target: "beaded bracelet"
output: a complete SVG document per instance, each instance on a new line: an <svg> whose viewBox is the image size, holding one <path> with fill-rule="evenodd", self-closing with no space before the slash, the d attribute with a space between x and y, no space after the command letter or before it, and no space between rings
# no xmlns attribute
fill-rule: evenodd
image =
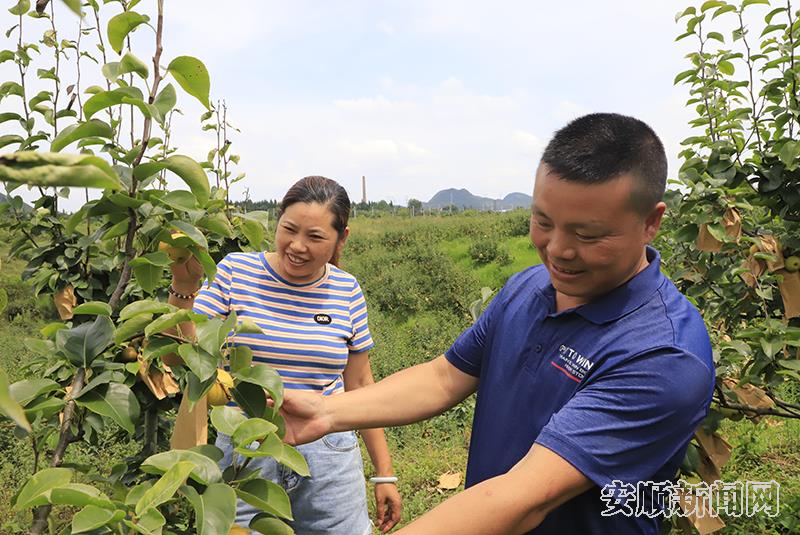
<svg viewBox="0 0 800 535"><path fill-rule="evenodd" d="M194 292L190 294L184 294L178 293L170 284L168 288L168 293L180 299L186 300L190 300L196 298L199 293L200 289L199 289Z"/></svg>

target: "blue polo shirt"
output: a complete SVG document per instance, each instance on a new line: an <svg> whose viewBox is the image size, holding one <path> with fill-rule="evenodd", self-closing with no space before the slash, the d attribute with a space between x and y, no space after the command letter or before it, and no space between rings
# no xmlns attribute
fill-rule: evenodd
<svg viewBox="0 0 800 535"><path fill-rule="evenodd" d="M598 485L551 512L533 534L657 534L661 519L644 516L600 515L607 507L600 495L601 488L615 479L635 486L638 481L662 482L674 478L693 432L707 413L714 386L714 368L708 332L699 313L660 271L660 257L655 249L647 247L649 266L623 285L586 305L556 313L555 291L544 266L534 266L511 277L476 323L460 336L446 354L448 361L463 372L480 378L466 476L467 487L509 471L537 442L558 454Z"/></svg>

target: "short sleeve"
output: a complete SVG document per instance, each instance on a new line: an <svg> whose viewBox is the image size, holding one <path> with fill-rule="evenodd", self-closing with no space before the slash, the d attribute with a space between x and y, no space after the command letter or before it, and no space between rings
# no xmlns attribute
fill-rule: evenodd
<svg viewBox="0 0 800 535"><path fill-rule="evenodd" d="M561 456L599 486L603 486L616 479L627 482L646 481L684 448L698 425L707 414L714 380L713 372L697 357L675 348L654 350L626 361L603 373L584 387L553 416L535 441Z"/></svg>
<svg viewBox="0 0 800 535"><path fill-rule="evenodd" d="M454 366L464 373L476 377L480 375L482 362L489 336L492 331L493 323L497 314L497 310L502 308L501 302L505 301L505 294L509 285L510 280L491 302L474 324L463 332L445 353L446 359Z"/></svg>
<svg viewBox="0 0 800 535"><path fill-rule="evenodd" d="M199 313L206 315L210 318L217 317L227 317L230 310L230 294L232 275L232 270L229 257L227 256L221 260L217 266L217 272L213 282L207 282L201 289L193 304L193 311Z"/></svg>
<svg viewBox="0 0 800 535"><path fill-rule="evenodd" d="M357 281L354 281L354 285L350 297L350 314L352 329L352 334L350 338L347 342L349 351L355 353L367 351L374 347L374 342L371 336L368 324L368 318L366 302L362 291Z"/></svg>

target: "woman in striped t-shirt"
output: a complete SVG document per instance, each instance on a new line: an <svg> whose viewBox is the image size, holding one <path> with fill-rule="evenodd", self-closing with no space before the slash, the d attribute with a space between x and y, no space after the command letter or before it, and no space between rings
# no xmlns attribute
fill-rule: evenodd
<svg viewBox="0 0 800 535"><path fill-rule="evenodd" d="M263 334L238 334L232 343L249 345L253 352L253 362L269 364L280 374L287 389L304 389L332 395L374 383L367 351L374 346L368 327L366 305L359 285L354 277L336 266L347 237L350 200L345 190L336 181L313 175L300 180L287 193L281 203L273 253L230 253L219 264L214 282L202 288L193 303L193 310L211 316L225 316L234 310L238 318L249 318L262 328ZM372 526L368 517L363 466L355 433L332 433L313 443L297 447L308 462L312 478L301 477L269 458L257 458L263 476L283 485L290 496L296 533L306 535L369 535ZM375 488L378 528L388 532L400 519L401 499L394 483L376 483ZM368 429L360 431L378 476L393 476L393 468L383 429ZM192 258L187 266L173 266L173 302L196 292L198 271ZM258 511L240 500L237 510L237 524L245 526ZM224 451L223 468L231 463L233 452L229 437L219 436L216 444ZM190 303L174 303L186 308Z"/></svg>

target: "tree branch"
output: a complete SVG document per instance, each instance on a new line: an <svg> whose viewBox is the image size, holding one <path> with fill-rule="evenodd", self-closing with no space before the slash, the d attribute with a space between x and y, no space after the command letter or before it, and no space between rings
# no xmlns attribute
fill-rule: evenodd
<svg viewBox="0 0 800 535"><path fill-rule="evenodd" d="M51 462L51 467L58 467L62 464L64 455L68 446L71 441L71 435L70 428L75 416L76 405L75 398L81 391L85 383L85 369L81 367L77 369L71 385L71 389L63 413L63 419L61 424L58 442L53 454ZM35 509L33 515L33 520L30 532L31 535L41 535L47 529L48 525L47 519L53 506L49 505L40 506Z"/></svg>

